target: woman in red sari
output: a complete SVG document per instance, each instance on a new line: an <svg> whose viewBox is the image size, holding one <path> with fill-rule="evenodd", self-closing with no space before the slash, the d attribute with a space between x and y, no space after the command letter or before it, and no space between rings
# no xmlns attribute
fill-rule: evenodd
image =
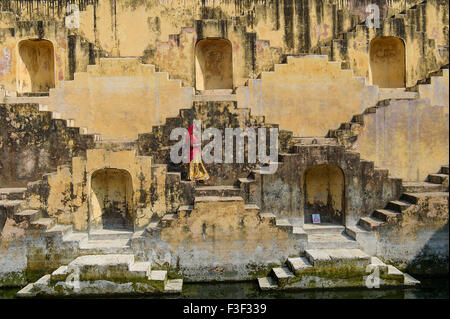
<svg viewBox="0 0 450 319"><path fill-rule="evenodd" d="M193 125L191 125L188 130L189 134L190 148L190 154L189 177L190 181L205 181L209 179L209 175L204 166L201 160L201 153L198 141L194 136L193 131Z"/></svg>

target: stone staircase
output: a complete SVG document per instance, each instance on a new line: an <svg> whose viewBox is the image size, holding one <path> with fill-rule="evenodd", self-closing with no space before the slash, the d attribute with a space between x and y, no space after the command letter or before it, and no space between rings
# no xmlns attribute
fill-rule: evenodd
<svg viewBox="0 0 450 319"><path fill-rule="evenodd" d="M29 200L30 195L35 193L48 176L55 173L43 175L43 180L28 183L28 188L0 188L0 204L1 216L12 220L24 231L17 236L24 236L28 238L42 238L49 250L47 258L49 268L55 268L61 266L50 275L46 275L34 283L30 284L17 293L18 297L32 297L38 295L61 295L77 293L81 294L128 293L180 293L182 289L182 279L168 279L166 270L159 270L157 266L151 271L151 263L140 258L135 258L133 245L133 241L139 240L142 231L133 232L127 230L97 229L86 232L82 231L75 231L72 224L59 224L56 218L52 218L43 210L39 208L33 209ZM66 285L65 280L77 265L81 270L81 291L73 292L73 287ZM138 289L130 284L138 280L140 285ZM105 287L101 280L112 281ZM125 262L128 266L128 270L122 268ZM57 259L53 260L53 254L57 254ZM2 229L4 221L0 219Z"/></svg>
<svg viewBox="0 0 450 319"><path fill-rule="evenodd" d="M153 53L145 57L145 62L155 65L159 71L167 71L168 69L177 70L171 72L170 77L175 79L181 79L186 84L190 86L195 86L188 74L192 73L192 68L188 67L181 67L173 68L173 57L180 57L182 51L184 56L189 56L193 53L185 49L192 47L192 42L199 39L194 38L195 30L201 35L203 31L208 34L204 37L221 37L229 40L233 35L237 39L245 39L245 43L251 48L249 53L246 53L246 62L252 65L251 70L244 76L248 78L257 77L260 72L272 69L274 64L282 61L282 47L271 46L268 40L259 39L257 33L252 31L248 31L242 15L228 19L219 19L193 20L193 26L187 27L182 27L178 34L170 34L167 41L156 41L155 49ZM259 54L268 61L261 61L255 56Z"/></svg>
<svg viewBox="0 0 450 319"><path fill-rule="evenodd" d="M85 72L88 65L98 63L99 58L106 56L107 52L94 43L90 42L86 37L71 30L66 28L64 21L59 21L54 17L49 16L43 20L39 20L27 21L25 16L16 15L12 12L8 12L11 16L8 27L0 28L0 37L5 38L12 36L22 39L33 38L55 39L56 30L64 30L64 34L67 38L68 46L72 47L77 53L77 61L70 61L70 52L69 55L69 69L66 75L66 80L74 80L74 72ZM49 92L29 92L19 93L14 90L6 90L5 103L40 103L45 104L48 100ZM57 5L62 5L59 1ZM65 9L63 11L65 15Z"/></svg>
<svg viewBox="0 0 450 319"><path fill-rule="evenodd" d="M371 231L388 224L398 222L402 217L402 213L406 210L424 200L431 198L448 198L449 196L448 190L449 170L448 165L442 167L438 174L430 174L428 177L428 181L422 182L403 182L403 194L399 200L390 201L384 209L376 209L371 216L361 218L359 222L359 226L366 230Z"/></svg>
<svg viewBox="0 0 450 319"><path fill-rule="evenodd" d="M330 130L325 137L336 139L337 144L346 146L350 150L357 140L364 126L365 121L364 118L372 114L377 113L378 109L391 106L391 104L399 103L403 100L415 100L423 98L429 98L429 92L434 89L434 83L440 80L448 79L449 75L448 65L444 65L438 72L432 72L430 76L424 81L426 83L417 85L415 89L418 92L407 91L404 89L380 89L380 99L376 106L367 108L363 113L354 115L350 122L345 122L340 124L339 128ZM430 101L429 104L432 105L434 101Z"/></svg>
<svg viewBox="0 0 450 319"><path fill-rule="evenodd" d="M176 222L180 218L189 218L194 212L211 211L209 212L217 211L217 207L225 207L226 210L240 212L244 214L257 215L260 222L269 224L270 226L278 228L288 233L290 237L301 240L306 238L306 234L301 228L293 225L285 219L277 218L274 214L268 213L261 213L259 207L254 204L246 204L242 196L242 191L240 187L234 186L195 186L195 195L193 205L181 205L178 209L177 213L170 213L165 215L159 220L150 223L146 228L142 235L146 237L152 237L161 232L163 228L171 227L172 223Z"/></svg>
<svg viewBox="0 0 450 319"><path fill-rule="evenodd" d="M172 172L178 172L182 174L182 179L186 181L187 177L186 164L173 164L170 159L170 150L176 141L169 141L170 132L175 128L181 127L187 129L196 120L202 121L202 128L205 129L211 127L217 128L223 131L226 128L240 128L244 130L247 128L259 129L257 128L278 128L278 125L265 122L264 116L252 116L250 108L238 108L237 102L233 101L194 101L191 109L180 109L178 117L170 117L165 119L165 124L152 127L152 132L138 135L138 149L141 154L154 157L156 163L163 163L168 165L168 169ZM212 179L206 181L205 185L210 186L218 186L235 184L237 179L244 176L246 172L256 167L257 164L247 164L249 163L235 165L217 164L204 164ZM282 138L287 138L293 134L288 131L280 131L280 147L284 147L285 143L282 142Z"/></svg>
<svg viewBox="0 0 450 319"><path fill-rule="evenodd" d="M440 65L448 64L448 39L444 34L443 38L447 38L446 42L440 44L432 37L431 32L427 32L426 27L423 23L427 19L433 19L432 12L428 14L427 10L431 8L427 7L427 2L432 2L425 0L399 13L380 21L380 28L375 32L367 28L365 22L360 23L348 31L340 33L339 38L332 40L329 44L315 48L313 52L328 55L331 61L338 61L342 62L342 67L346 69L352 68L357 75L360 72L354 60L350 48L356 48L357 38L365 38L367 35L376 34L376 36L392 36L405 39L406 43L417 39L423 52L428 52L423 56L434 57L435 61L428 65L423 61L417 80L424 78L426 74L439 69ZM444 9L445 5L437 3L437 7ZM387 92L381 92L380 98L385 97ZM359 46L358 50L361 50L363 46ZM394 94L390 91L388 95Z"/></svg>
<svg viewBox="0 0 450 319"><path fill-rule="evenodd" d="M3 119L2 130L9 133L4 141L5 145L8 143L12 145L20 145L20 150L9 147L3 148L5 159L3 163L6 174L2 176L4 184L0 186L3 190L0 199L15 198L13 194L15 191L20 198L24 193L23 187L28 181L35 180L47 172L54 170L57 166L69 161L71 157L77 156L86 152L86 150L94 146L101 138L99 134L88 133L86 128L77 126L74 120L70 119L63 119L60 113L49 111L45 105L33 103L0 103L0 113ZM44 165L40 166L31 167L31 171L18 180L12 175L7 174L8 170L12 172L16 170L17 161L21 151L33 152L38 144L42 147L41 152L46 153L49 158ZM9 159L8 156L14 157L14 161Z"/></svg>
<svg viewBox="0 0 450 319"><path fill-rule="evenodd" d="M64 281L78 267L80 271L81 289L78 293L82 294L127 293L134 293L138 291L142 293L180 293L182 289L182 279L168 279L166 270L151 269L151 263L135 259L133 252L132 241L141 234L123 230L110 230L100 229L87 232L74 231L73 226L69 225L58 224L55 218L46 217L40 210L30 209L21 209L26 201L11 198L25 197L25 191L8 189L8 198L0 202L0 208L6 209L6 216L11 217L25 229L26 236L44 236L51 247L58 247L59 251L58 259L59 263L68 262L67 266L61 266L50 275L46 275L34 283L28 285L18 292L17 297L32 297L40 294L49 295L57 295L74 294L73 288ZM141 286L136 290L128 283L140 281ZM106 288L101 281L112 281ZM1 189L2 196L6 196L7 190ZM128 268L124 268L125 263Z"/></svg>
<svg viewBox="0 0 450 319"><path fill-rule="evenodd" d="M307 236L307 249L336 249L340 248L347 249L355 249L360 248L358 242L354 239L348 236L345 232L345 227L340 225L330 224L304 224L302 227L305 232Z"/></svg>
<svg viewBox="0 0 450 319"><path fill-rule="evenodd" d="M53 295L94 294L143 293L180 293L182 289L183 279L168 279L167 271L152 269L150 262L136 261L133 254L103 254L101 255L90 255L77 257L66 266L61 266L50 274L44 276L34 283L29 284L16 294L20 297L33 297L39 295ZM78 289L75 290L71 280L78 281Z"/></svg>
<svg viewBox="0 0 450 319"><path fill-rule="evenodd" d="M353 248L336 248L324 249L307 249L303 255L296 257L289 257L281 267L272 268L268 276L264 277L258 278L258 285L261 290L277 290L331 288L347 288L368 286L368 277L373 270L377 271L379 275L379 287L400 286L414 286L421 283L409 275L400 271L391 265L386 265L376 257L372 257L359 249Z"/></svg>

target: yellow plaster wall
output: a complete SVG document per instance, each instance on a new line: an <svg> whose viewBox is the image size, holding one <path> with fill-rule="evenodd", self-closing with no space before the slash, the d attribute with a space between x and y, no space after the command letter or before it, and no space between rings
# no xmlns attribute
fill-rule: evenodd
<svg viewBox="0 0 450 319"><path fill-rule="evenodd" d="M364 118L364 126L355 144L355 151L360 152L362 159L374 161L376 166L388 169L393 177L401 178L405 181L424 181L429 173L437 173L442 165L448 164L449 152L449 121L448 106L430 105L428 99L419 99L417 100L404 100L392 101L389 106L377 109L377 113L367 114Z"/></svg>
<svg viewBox="0 0 450 319"><path fill-rule="evenodd" d="M42 40L23 40L18 45L19 57L18 75L18 92L48 92L50 88L55 88L54 51L53 45L50 41Z"/></svg>
<svg viewBox="0 0 450 319"><path fill-rule="evenodd" d="M138 134L152 131L152 125L163 124L166 117L177 116L180 108L190 108L192 101L193 88L182 88L180 81L169 80L166 73L155 72L154 65L142 65L137 58L113 58L111 59L101 59L99 65L88 66L88 73L76 73L74 81L64 82L59 89L51 90L49 108L50 110L60 112L64 118L70 118L75 120L77 126L87 127L89 132L101 134L103 139L136 139Z"/></svg>
<svg viewBox="0 0 450 319"><path fill-rule="evenodd" d="M295 136L325 136L329 129L336 128L343 122L347 122L355 114L360 113L368 107L376 105L378 98L378 91L376 87L365 86L363 78L354 78L350 70L342 70L339 63L328 62L327 56L308 56L299 58L289 57L288 64L275 66L275 72L264 72L259 80L249 80L248 88L244 87L237 90L239 107L251 107L253 115L264 115L267 123L279 123L281 128L293 131Z"/></svg>
<svg viewBox="0 0 450 319"><path fill-rule="evenodd" d="M310 205L314 205L316 203L325 206L328 204L328 199L331 198L331 206L335 212L343 213L343 203L344 181L342 172L337 166L322 165L309 167L305 173L305 180L306 200Z"/></svg>
<svg viewBox="0 0 450 319"><path fill-rule="evenodd" d="M166 212L165 185L167 169L165 165L152 166L152 157L136 156L136 150L112 151L101 149L92 149L87 151L86 158L74 157L72 161L72 167L66 166L58 167L57 172L47 175L46 179L48 187L48 197L46 203L41 202L39 196L32 194L27 205L31 207L40 207L48 212L51 217L57 218L59 224L73 224L76 230L87 230L90 224L93 228L101 226L101 216L100 207L95 204L95 197L92 191L92 176L97 172L104 169L111 169L124 171L130 174L132 193L127 193L128 205L133 209L129 213L135 227L140 228L148 224L154 213L162 217ZM107 191L106 183L103 190Z"/></svg>
<svg viewBox="0 0 450 319"><path fill-rule="evenodd" d="M212 202L196 203L193 211L188 215L181 215L171 223L170 227L164 227L161 231L161 239L169 244L172 249L183 247L184 252L195 249L201 250L217 264L229 264L231 259L238 254L244 254L258 250L266 254L270 252L274 241L278 243L277 249L282 250L292 247L293 243L288 232L278 227L271 225L269 221L260 220L257 211L245 209L243 202Z"/></svg>
<svg viewBox="0 0 450 319"><path fill-rule="evenodd" d="M29 83L29 73L24 66L19 50L19 43L24 40L34 39L38 36L31 33L26 35L17 34L15 37L9 36L4 39L0 46L0 84L4 86L5 90L10 91L17 91L22 93L27 92L36 92L40 90L34 90ZM51 42L53 49L52 59L53 65L49 64L47 74L53 74L53 82L50 87L56 87L69 75L66 71L67 55L67 39L63 30L54 30L54 32L45 39ZM40 74L45 69L44 64L37 64ZM51 82L48 75L40 82ZM35 63L42 58L36 58Z"/></svg>
<svg viewBox="0 0 450 319"><path fill-rule="evenodd" d="M421 98L425 99L429 99L431 105L437 105L446 106L448 113L449 101L449 69L443 69L442 72L443 72L442 76L435 76L431 77L431 84L423 85L418 85L418 91Z"/></svg>

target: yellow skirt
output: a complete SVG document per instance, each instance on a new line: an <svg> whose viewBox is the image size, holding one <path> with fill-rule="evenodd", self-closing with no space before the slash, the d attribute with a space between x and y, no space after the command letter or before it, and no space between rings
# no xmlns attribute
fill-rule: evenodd
<svg viewBox="0 0 450 319"><path fill-rule="evenodd" d="M204 166L199 156L194 156L194 159L190 162L189 171L189 179L192 181L205 181L209 179L209 175Z"/></svg>

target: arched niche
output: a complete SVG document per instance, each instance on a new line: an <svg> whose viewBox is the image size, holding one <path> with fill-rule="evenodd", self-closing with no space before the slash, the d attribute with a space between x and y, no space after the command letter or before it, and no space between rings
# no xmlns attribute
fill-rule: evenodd
<svg viewBox="0 0 450 319"><path fill-rule="evenodd" d="M100 228L107 229L133 229L133 191L131 175L125 170L108 168L98 170L92 174L91 178L90 203L89 209L90 219L90 225L91 229L96 229Z"/></svg>
<svg viewBox="0 0 450 319"><path fill-rule="evenodd" d="M232 45L230 41L222 38L209 38L198 41L195 48L195 62L196 84L196 90L233 89L233 75L232 52Z"/></svg>
<svg viewBox="0 0 450 319"><path fill-rule="evenodd" d="M20 93L45 93L49 92L49 89L55 87L55 83L54 48L52 42L40 39L36 40L21 40L18 45L18 58L17 91Z"/></svg>
<svg viewBox="0 0 450 319"><path fill-rule="evenodd" d="M342 171L339 167L331 165L318 165L307 168L304 178L305 202L304 213L305 223L312 223L312 214L320 214L321 223L344 224L345 204L345 186L344 175Z"/></svg>
<svg viewBox="0 0 450 319"><path fill-rule="evenodd" d="M406 86L405 81L406 72L405 59L405 47L404 43L400 38L394 37L379 37L372 40L370 44L370 67L373 85L377 85L381 88L403 88Z"/></svg>

